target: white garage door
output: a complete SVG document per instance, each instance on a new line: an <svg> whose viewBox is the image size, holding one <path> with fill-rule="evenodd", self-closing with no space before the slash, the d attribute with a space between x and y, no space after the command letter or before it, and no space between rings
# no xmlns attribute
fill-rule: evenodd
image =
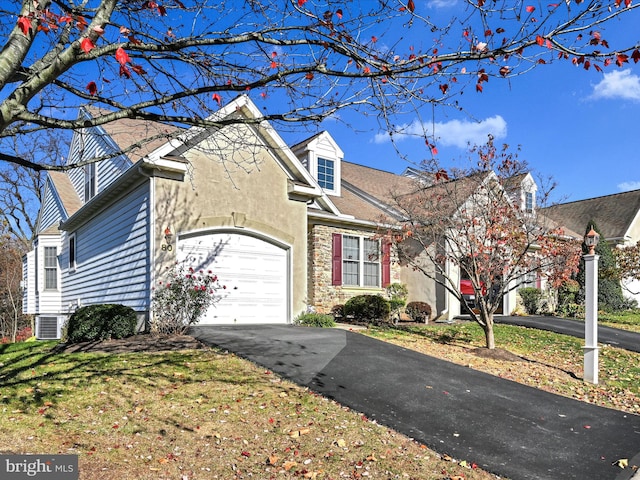
<svg viewBox="0 0 640 480"><path fill-rule="evenodd" d="M179 239L177 256L179 261L184 261L198 269L211 270L227 288L222 291L223 299L211 307L199 323L202 324L287 323L288 314L288 251L265 240L248 235L242 235L234 233L215 233Z"/></svg>

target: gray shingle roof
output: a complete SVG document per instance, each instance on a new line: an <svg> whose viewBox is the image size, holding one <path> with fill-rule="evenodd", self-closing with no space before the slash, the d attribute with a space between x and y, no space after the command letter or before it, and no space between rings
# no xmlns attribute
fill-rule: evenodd
<svg viewBox="0 0 640 480"><path fill-rule="evenodd" d="M556 205L544 209L545 214L554 220L576 232L585 232L589 222L593 219L604 238L613 241L621 240L628 232L630 226L640 210L640 190L626 192Z"/></svg>

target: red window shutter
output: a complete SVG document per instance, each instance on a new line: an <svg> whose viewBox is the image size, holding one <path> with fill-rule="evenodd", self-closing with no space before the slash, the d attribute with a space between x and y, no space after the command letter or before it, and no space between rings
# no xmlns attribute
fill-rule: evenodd
<svg viewBox="0 0 640 480"><path fill-rule="evenodd" d="M382 247L382 287L387 287L391 282L391 263L390 259L391 255L391 243L383 240Z"/></svg>
<svg viewBox="0 0 640 480"><path fill-rule="evenodd" d="M342 285L342 234L333 234L332 239L332 285Z"/></svg>

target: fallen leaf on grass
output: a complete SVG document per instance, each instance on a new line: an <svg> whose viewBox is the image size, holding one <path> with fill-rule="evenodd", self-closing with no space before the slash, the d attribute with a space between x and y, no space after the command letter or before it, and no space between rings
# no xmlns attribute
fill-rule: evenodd
<svg viewBox="0 0 640 480"><path fill-rule="evenodd" d="M310 429L308 428L302 428L302 429L290 431L289 434L290 437L295 438L299 437L299 436L308 434L310 433Z"/></svg>
<svg viewBox="0 0 640 480"><path fill-rule="evenodd" d="M287 471L296 466L297 466L297 462L293 461L287 461L283 463L283 468Z"/></svg>
<svg viewBox="0 0 640 480"><path fill-rule="evenodd" d="M343 438L336 440L335 444L339 447L342 448L346 447L346 442Z"/></svg>
<svg viewBox="0 0 640 480"><path fill-rule="evenodd" d="M276 465L279 459L279 457L275 455L272 455L268 457L267 462L270 465Z"/></svg>

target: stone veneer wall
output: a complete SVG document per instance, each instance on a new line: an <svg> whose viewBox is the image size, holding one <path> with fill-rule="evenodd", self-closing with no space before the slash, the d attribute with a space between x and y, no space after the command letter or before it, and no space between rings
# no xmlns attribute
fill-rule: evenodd
<svg viewBox="0 0 640 480"><path fill-rule="evenodd" d="M330 313L334 305L343 304L349 299L357 295L368 294L385 294L385 288L370 288L346 286L332 286L332 234L337 233L350 235L375 236L375 232L332 227L324 225L310 225L308 237L308 257L309 261L308 270L309 279L308 284L308 304L314 308L317 313ZM400 283L400 267L392 250L391 265L391 283Z"/></svg>

